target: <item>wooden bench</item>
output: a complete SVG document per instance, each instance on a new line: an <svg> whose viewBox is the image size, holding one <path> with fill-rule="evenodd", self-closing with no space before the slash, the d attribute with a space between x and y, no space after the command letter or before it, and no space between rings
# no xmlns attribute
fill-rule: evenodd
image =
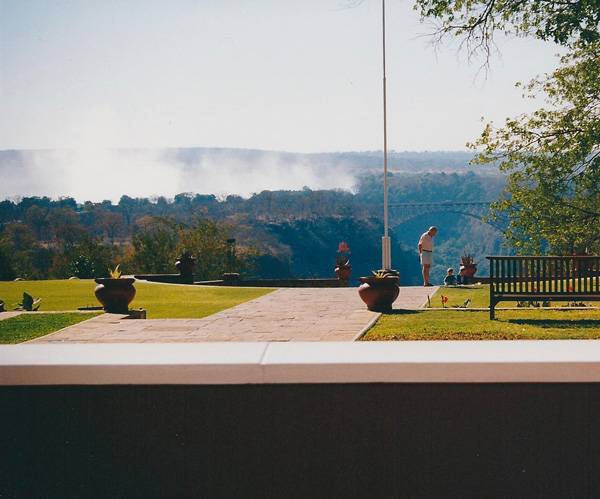
<svg viewBox="0 0 600 499"><path fill-rule="evenodd" d="M564 301L583 300L600 301L600 257L594 256L487 256L490 263L490 320L495 319L495 306L501 301L545 300Z"/></svg>

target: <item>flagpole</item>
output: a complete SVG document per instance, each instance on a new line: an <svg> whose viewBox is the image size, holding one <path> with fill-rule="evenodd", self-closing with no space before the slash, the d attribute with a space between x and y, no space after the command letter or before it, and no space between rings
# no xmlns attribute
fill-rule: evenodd
<svg viewBox="0 0 600 499"><path fill-rule="evenodd" d="M386 83L386 50L385 29L386 25L385 20L385 0L382 0L382 28L383 50L383 124L384 146L384 236L382 239L382 269L391 269L391 247L388 229L388 166L387 162L388 158L387 135L387 106Z"/></svg>

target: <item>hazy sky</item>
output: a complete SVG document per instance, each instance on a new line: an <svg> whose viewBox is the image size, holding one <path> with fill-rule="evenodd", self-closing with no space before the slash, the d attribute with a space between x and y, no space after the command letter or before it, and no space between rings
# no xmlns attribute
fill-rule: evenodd
<svg viewBox="0 0 600 499"><path fill-rule="evenodd" d="M381 1L366 0L351 8L345 0L0 0L0 149L139 147L234 147L299 152L382 150L382 96ZM434 52L427 39L419 36L428 30L412 9L412 0L387 0L388 148L399 151L440 150L464 150L467 141L476 139L482 128L481 117L503 123L505 117L538 107L534 102L522 99L514 84L555 68L557 46L529 40L501 41L502 58L493 58L491 76L474 79L482 60L470 63L450 46Z"/></svg>

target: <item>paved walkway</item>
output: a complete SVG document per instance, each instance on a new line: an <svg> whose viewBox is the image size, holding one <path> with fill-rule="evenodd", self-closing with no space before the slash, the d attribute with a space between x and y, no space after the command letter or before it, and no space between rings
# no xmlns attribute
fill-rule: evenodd
<svg viewBox="0 0 600 499"><path fill-rule="evenodd" d="M117 314L104 314L46 336L33 340L27 343L91 343L204 342L231 341L267 342L280 341L351 341L360 336L379 317L378 313L368 311L358 295L357 288L284 288L259 298L202 319L161 319L133 320ZM394 309L417 309L427 301L427 295L432 296L438 287L402 287L400 295L394 305Z"/></svg>
<svg viewBox="0 0 600 499"><path fill-rule="evenodd" d="M0 319L7 319L13 317L14 317L23 313L22 311L5 311L1 313L0 314Z"/></svg>

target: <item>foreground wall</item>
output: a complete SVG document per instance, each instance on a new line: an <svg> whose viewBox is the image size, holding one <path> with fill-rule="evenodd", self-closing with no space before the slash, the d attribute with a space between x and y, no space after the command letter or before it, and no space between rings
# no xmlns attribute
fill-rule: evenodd
<svg viewBox="0 0 600 499"><path fill-rule="evenodd" d="M0 352L0 397L1 431L0 497L425 497L600 497L600 345L597 341L549 342L482 342L346 344L158 345L69 345L1 347Z"/></svg>

